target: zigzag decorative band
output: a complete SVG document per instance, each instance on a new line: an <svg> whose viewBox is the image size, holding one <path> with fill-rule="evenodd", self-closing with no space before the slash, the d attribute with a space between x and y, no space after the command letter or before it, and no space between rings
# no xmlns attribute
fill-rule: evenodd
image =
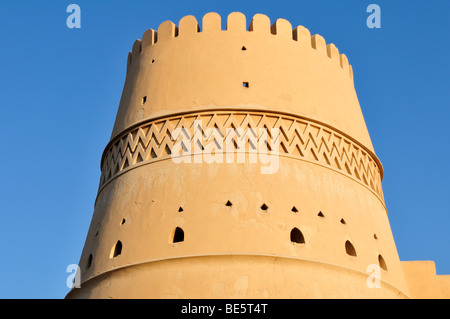
<svg viewBox="0 0 450 319"><path fill-rule="evenodd" d="M337 171L359 182L374 192L383 203L383 195L381 186L382 168L377 158L361 145L344 134L326 125L293 115L268 111L236 110L214 110L212 111L198 111L171 115L166 117L151 119L127 130L108 144L103 155L101 164L102 170L100 181L100 189L108 182L125 170L141 164L163 159L171 159L174 155L174 147L179 141L180 135L190 138L192 143L188 143L193 155L195 149L202 148L219 136L224 144L229 129L242 129L256 132L260 129L267 129L270 135L270 129L278 129L278 136L267 136L262 138L278 139L279 144L279 156L285 156L315 163ZM195 121L201 121L202 125L201 138L194 141ZM248 134L237 137L248 145L249 141ZM218 133L205 136L204 131L211 129ZM206 145L199 145L203 141Z"/></svg>

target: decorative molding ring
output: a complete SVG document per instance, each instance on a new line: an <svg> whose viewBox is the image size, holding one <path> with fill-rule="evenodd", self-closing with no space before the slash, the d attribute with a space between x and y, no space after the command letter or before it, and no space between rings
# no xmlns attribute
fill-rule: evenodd
<svg viewBox="0 0 450 319"><path fill-rule="evenodd" d="M178 143L181 135L188 143L193 155L209 143L214 143L214 139L223 138L221 142L225 143L229 129L239 129L256 132L261 129L267 129L270 137L264 136L268 145L270 139L277 139L279 147L278 155L303 160L329 168L339 172L367 187L384 203L381 183L382 177L382 169L381 164L374 154L345 134L329 126L312 120L289 114L258 110L205 110L175 114L168 116L150 119L128 129L108 143L102 158L99 192L106 184L124 171L145 164L160 160L174 158L174 146ZM237 138L246 144L245 151L250 144L249 134L244 134ZM202 123L200 139L196 138L196 120ZM270 129L278 129L275 137L270 135ZM205 135L208 129L217 133Z"/></svg>

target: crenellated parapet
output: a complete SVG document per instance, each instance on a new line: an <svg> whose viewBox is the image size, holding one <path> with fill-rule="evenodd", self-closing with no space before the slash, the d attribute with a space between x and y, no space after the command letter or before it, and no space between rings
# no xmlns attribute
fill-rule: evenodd
<svg viewBox="0 0 450 319"><path fill-rule="evenodd" d="M149 29L143 34L142 38L135 41L131 51L129 52L128 65L132 63L133 59L143 54L153 46L175 38L192 37L201 32L218 32L222 31L233 32L249 32L270 34L286 40L295 41L300 46L313 50L318 54L328 58L352 78L353 78L352 68L345 54L340 54L338 48L332 43L327 44L324 38L318 34L312 35L308 29L301 25L293 28L290 22L284 19L277 19L272 25L268 16L261 14L256 14L252 19L248 28L245 15L239 12L230 13L228 16L225 30L221 30L221 17L216 13L212 12L206 14L202 20L202 30L195 16L190 15L183 17L179 22L178 26L170 21L166 21L160 24L157 30Z"/></svg>

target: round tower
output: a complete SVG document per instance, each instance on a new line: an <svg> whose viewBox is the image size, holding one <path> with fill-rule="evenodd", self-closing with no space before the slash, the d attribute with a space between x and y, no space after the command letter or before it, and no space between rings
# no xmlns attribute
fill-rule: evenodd
<svg viewBox="0 0 450 319"><path fill-rule="evenodd" d="M79 264L81 273L81 288L73 288L66 298L387 298L408 297L407 288L389 223L381 185L384 170L374 151L354 87L352 69L345 55L319 35L312 35L303 25L293 28L287 20L279 19L271 25L269 17L256 14L247 27L245 15L233 12L227 17L226 30L221 30L221 16L208 12L200 25L192 15L182 18L177 26L168 20L156 30L149 29L134 44L128 58L126 79L111 138L104 151L101 161L101 178L93 216ZM379 281L371 285L374 274Z"/></svg>

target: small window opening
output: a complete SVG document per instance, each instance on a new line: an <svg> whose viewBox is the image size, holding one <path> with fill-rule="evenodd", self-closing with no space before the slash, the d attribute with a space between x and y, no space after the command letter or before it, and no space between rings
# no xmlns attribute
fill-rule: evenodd
<svg viewBox="0 0 450 319"><path fill-rule="evenodd" d="M97 223L96 228L95 236L96 238L99 234L99 230L101 226L101 224L99 223Z"/></svg>
<svg viewBox="0 0 450 319"><path fill-rule="evenodd" d="M345 220L342 218L340 221L341 224L346 224Z"/></svg>
<svg viewBox="0 0 450 319"><path fill-rule="evenodd" d="M319 217L325 217L324 214L320 211L318 214Z"/></svg>
<svg viewBox="0 0 450 319"><path fill-rule="evenodd" d="M350 241L347 240L345 243L345 245L346 253L351 256L357 256L356 251L353 245Z"/></svg>
<svg viewBox="0 0 450 319"><path fill-rule="evenodd" d="M153 58L151 62L153 64L155 61Z"/></svg>
<svg viewBox="0 0 450 319"><path fill-rule="evenodd" d="M86 265L86 269L89 269L91 266L93 257L91 253L88 257Z"/></svg>
<svg viewBox="0 0 450 319"><path fill-rule="evenodd" d="M291 230L290 237L291 242L300 244L304 244L305 242L304 237L300 230L298 228L294 228Z"/></svg>
<svg viewBox="0 0 450 319"><path fill-rule="evenodd" d="M387 267L386 263L384 259L380 254L378 257L379 266L384 270L387 271Z"/></svg>
<svg viewBox="0 0 450 319"><path fill-rule="evenodd" d="M122 248L122 244L120 240L113 246L113 247L111 251L110 258L115 258L120 255L121 255Z"/></svg>
<svg viewBox="0 0 450 319"><path fill-rule="evenodd" d="M183 212L183 208L181 207L179 207L178 212Z"/></svg>
<svg viewBox="0 0 450 319"><path fill-rule="evenodd" d="M144 96L142 99L142 104L145 104L147 100L147 96Z"/></svg>
<svg viewBox="0 0 450 319"><path fill-rule="evenodd" d="M293 208L291 210L292 212L297 213L298 211L296 207L294 205Z"/></svg>
<svg viewBox="0 0 450 319"><path fill-rule="evenodd" d="M232 205L232 203L228 200L226 204L225 205L229 207L233 206Z"/></svg>
<svg viewBox="0 0 450 319"><path fill-rule="evenodd" d="M249 82L243 82L243 87L249 88Z"/></svg>
<svg viewBox="0 0 450 319"><path fill-rule="evenodd" d="M175 231L174 232L172 242L174 243L179 242L183 242L184 240L184 232L180 227L176 227Z"/></svg>
<svg viewBox="0 0 450 319"><path fill-rule="evenodd" d="M120 223L120 225L121 225L125 224L126 220L127 219L123 218Z"/></svg>
<svg viewBox="0 0 450 319"><path fill-rule="evenodd" d="M262 209L260 210L267 211L269 207L264 203L260 208Z"/></svg>
<svg viewBox="0 0 450 319"><path fill-rule="evenodd" d="M245 46L243 46L241 50L243 51L247 50Z"/></svg>
<svg viewBox="0 0 450 319"><path fill-rule="evenodd" d="M373 239L378 239L377 235L374 233L373 237L375 238Z"/></svg>

